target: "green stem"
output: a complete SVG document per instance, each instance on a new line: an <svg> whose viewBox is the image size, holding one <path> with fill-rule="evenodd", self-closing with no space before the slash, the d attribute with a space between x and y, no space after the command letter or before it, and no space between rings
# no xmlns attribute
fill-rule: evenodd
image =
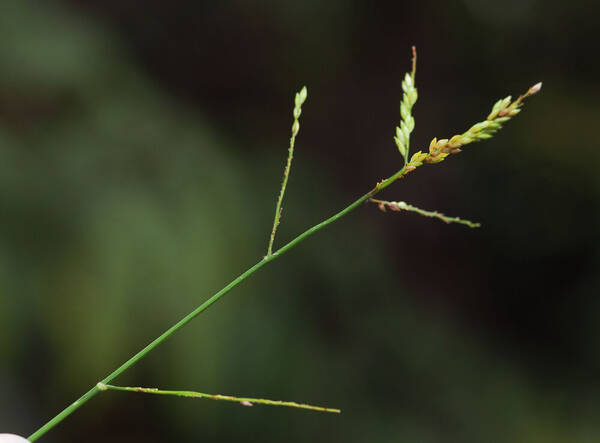
<svg viewBox="0 0 600 443"><path fill-rule="evenodd" d="M251 406L255 404L260 404L274 406L280 406L298 408L322 412L341 413L340 409L309 405L294 402L244 397L239 397L217 394L210 394L193 391L160 390L155 388L131 387L126 387L110 385L106 385L99 383L98 387L101 391L108 390L142 393L183 397L190 398L201 398L233 402L239 403L245 406Z"/></svg>
<svg viewBox="0 0 600 443"><path fill-rule="evenodd" d="M102 380L101 384L107 385L114 379L132 366L165 340L208 308L241 282L265 265L280 256L311 235L347 214L407 173L406 168L402 168L392 176L376 185L373 189L339 212L301 234L275 252L266 256L260 261L244 272L231 282L178 322L171 327ZM62 421L99 392L98 384L96 385L76 401L61 412L27 438L34 442Z"/></svg>
<svg viewBox="0 0 600 443"><path fill-rule="evenodd" d="M284 171L283 179L280 191L276 205L274 220L269 242L267 254L269 257L272 253L272 250L276 232L280 222L282 211L282 207L281 207L285 192L289 176L291 165L293 158L293 154L295 142L295 135L292 135L289 146L287 162Z"/></svg>

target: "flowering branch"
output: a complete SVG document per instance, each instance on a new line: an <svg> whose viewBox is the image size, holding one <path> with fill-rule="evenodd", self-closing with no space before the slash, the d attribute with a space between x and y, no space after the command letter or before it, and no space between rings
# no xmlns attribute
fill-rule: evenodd
<svg viewBox="0 0 600 443"><path fill-rule="evenodd" d="M340 409L322 407L287 401L279 401L264 399L231 396L218 394L210 394L192 391L183 391L161 390L154 388L130 387L126 387L110 385L99 383L98 387L100 391L114 390L115 391L123 391L149 394L174 396L190 398L201 398L215 400L234 402L238 403L244 406L252 406L255 404L260 404L274 406L280 406L298 408L322 412L337 413L341 413Z"/></svg>

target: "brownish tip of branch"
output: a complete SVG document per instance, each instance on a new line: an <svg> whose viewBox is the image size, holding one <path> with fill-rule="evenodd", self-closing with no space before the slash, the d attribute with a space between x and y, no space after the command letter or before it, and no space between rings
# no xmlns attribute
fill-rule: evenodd
<svg viewBox="0 0 600 443"><path fill-rule="evenodd" d="M411 76L414 84L414 82L416 72L417 52L416 46L413 45L411 49L412 49L412 67Z"/></svg>

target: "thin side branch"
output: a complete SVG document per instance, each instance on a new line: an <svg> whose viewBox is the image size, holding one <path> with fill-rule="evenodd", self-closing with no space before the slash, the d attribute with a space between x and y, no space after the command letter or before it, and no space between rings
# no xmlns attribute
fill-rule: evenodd
<svg viewBox="0 0 600 443"><path fill-rule="evenodd" d="M476 228L481 226L481 224L462 219L459 217L449 217L436 211L427 211L408 204L402 201L396 202L379 200L371 198L369 201L377 204L380 210L381 210L385 213L388 207L391 211L403 211L414 212L427 217L436 218L446 223L457 223L465 225L471 228Z"/></svg>
<svg viewBox="0 0 600 443"><path fill-rule="evenodd" d="M322 412L337 413L341 413L340 409L322 407L286 401L277 401L273 400L230 396L226 395L202 393L193 391L179 391L161 390L154 388L130 387L126 387L110 385L99 383L98 386L101 391L111 390L162 395L166 395L191 398L203 398L207 399L234 402L238 403L244 406L252 406L255 404L260 404L274 406L280 406L298 408Z"/></svg>
<svg viewBox="0 0 600 443"><path fill-rule="evenodd" d="M299 123L299 118L301 114L301 108L307 96L307 91L306 87L303 87L300 92L296 93L295 98L295 106L293 112L294 122L293 122L287 161L284 171L282 183L276 206L274 220L269 242L267 254L267 257L271 255L274 241L277 229L280 222L282 211L282 203L290 172L294 149L296 135L298 134L300 126Z"/></svg>

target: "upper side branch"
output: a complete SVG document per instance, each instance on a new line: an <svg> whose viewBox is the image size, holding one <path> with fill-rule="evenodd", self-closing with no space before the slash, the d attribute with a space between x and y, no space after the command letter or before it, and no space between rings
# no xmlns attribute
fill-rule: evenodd
<svg viewBox="0 0 600 443"><path fill-rule="evenodd" d="M296 135L298 134L300 127L299 120L302 110L301 108L307 97L307 88L303 87L300 92L296 93L295 98L295 104L293 112L294 120L292 127L290 142L287 161L284 171L282 183L276 206L273 225L268 246L267 256L271 256L272 252L273 244L278 226L280 222L282 211L282 203L286 188L290 172L294 149Z"/></svg>

